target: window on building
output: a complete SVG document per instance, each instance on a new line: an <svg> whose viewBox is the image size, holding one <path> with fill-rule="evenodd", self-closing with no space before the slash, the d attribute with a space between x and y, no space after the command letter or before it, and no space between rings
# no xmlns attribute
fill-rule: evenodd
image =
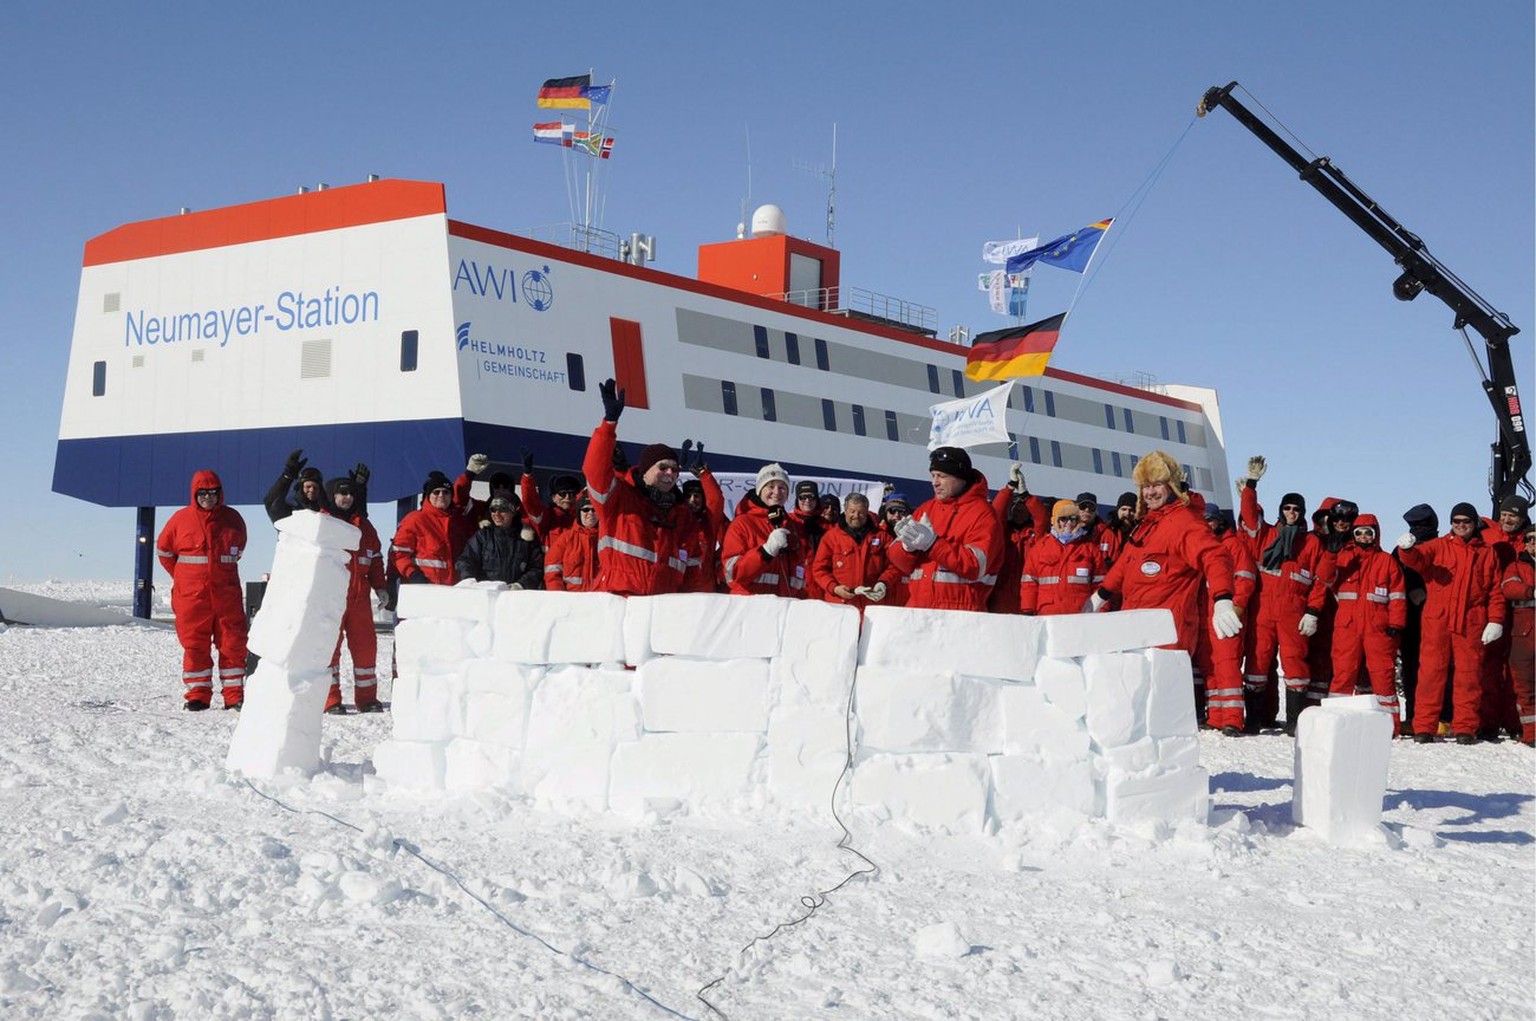
<svg viewBox="0 0 1536 1021"><path fill-rule="evenodd" d="M956 397L963 397L966 395L965 384L965 379L963 371L955 369L951 370L952 376L953 391Z"/></svg>
<svg viewBox="0 0 1536 1021"><path fill-rule="evenodd" d="M1023 392L1024 410L1028 413L1033 413L1035 409L1035 401L1033 388L1026 386L1022 388Z"/></svg>
<svg viewBox="0 0 1536 1021"><path fill-rule="evenodd" d="M829 371L829 359L828 346L825 340L820 338L814 338L814 348L817 368L822 371Z"/></svg>
<svg viewBox="0 0 1536 1021"><path fill-rule="evenodd" d="M1112 464L1113 474L1118 477L1124 477L1122 455L1118 452L1112 452Z"/></svg>
<svg viewBox="0 0 1536 1021"><path fill-rule="evenodd" d="M566 356L567 366L568 386L572 391L582 392L586 391L583 355L569 351Z"/></svg>
<svg viewBox="0 0 1536 1021"><path fill-rule="evenodd" d="M1053 391L1043 390L1046 415L1049 417L1056 417L1054 395Z"/></svg>
<svg viewBox="0 0 1536 1021"><path fill-rule="evenodd" d="M100 397L104 395L106 382L106 361L97 361L93 363L92 396Z"/></svg>
<svg viewBox="0 0 1536 1021"><path fill-rule="evenodd" d="M885 419L887 436L890 441L899 442L900 438L899 425L896 413L890 409L885 412Z"/></svg>
<svg viewBox="0 0 1536 1021"><path fill-rule="evenodd" d="M1106 425L1108 429L1113 430L1116 428L1116 424L1113 405L1105 404L1104 406Z"/></svg>
<svg viewBox="0 0 1536 1021"><path fill-rule="evenodd" d="M733 381L721 381L721 389L723 410L725 414L735 417L738 413L736 386Z"/></svg>
<svg viewBox="0 0 1536 1021"><path fill-rule="evenodd" d="M786 357L789 363L796 365L801 364L798 338L797 334L785 332Z"/></svg>
<svg viewBox="0 0 1536 1021"><path fill-rule="evenodd" d="M853 428L856 435L861 436L866 436L865 410L863 406L855 403L852 407L852 414Z"/></svg>
<svg viewBox="0 0 1536 1021"><path fill-rule="evenodd" d="M1133 414L1130 408L1122 408L1123 416L1124 430L1129 433L1135 433Z"/></svg>
<svg viewBox="0 0 1536 1021"><path fill-rule="evenodd" d="M1187 443L1185 424L1183 420L1176 420L1176 425L1178 442L1182 444Z"/></svg>
<svg viewBox="0 0 1536 1021"><path fill-rule="evenodd" d="M831 399L822 399L821 404L824 427L825 431L837 432L837 425L835 405Z"/></svg>
<svg viewBox="0 0 1536 1021"><path fill-rule="evenodd" d="M1031 436L1028 443L1031 462L1037 464L1041 464L1041 454L1039 441L1038 437Z"/></svg>
<svg viewBox="0 0 1536 1021"><path fill-rule="evenodd" d="M769 388L761 388L760 392L763 421L771 422L776 421L776 404L774 391Z"/></svg>
<svg viewBox="0 0 1536 1021"><path fill-rule="evenodd" d="M770 354L769 345L766 327L759 325L755 325L753 329L756 352L757 357L761 359L770 359Z"/></svg>
<svg viewBox="0 0 1536 1021"><path fill-rule="evenodd" d="M941 391L939 381L939 375L938 366L928 363L927 368L928 385L931 392L938 395Z"/></svg>
<svg viewBox="0 0 1536 1021"><path fill-rule="evenodd" d="M1161 435L1162 439L1166 441L1170 439L1170 433L1168 420L1166 416L1160 416L1159 418Z"/></svg>
<svg viewBox="0 0 1536 1021"><path fill-rule="evenodd" d="M1050 442L1051 457L1053 466L1060 468L1062 464L1061 447L1059 442L1054 440Z"/></svg>
<svg viewBox="0 0 1536 1021"><path fill-rule="evenodd" d="M401 333L400 356L400 372L413 372L417 370L418 362L418 330L408 330Z"/></svg>
<svg viewBox="0 0 1536 1021"><path fill-rule="evenodd" d="M1092 455L1093 467L1095 474L1104 474L1103 469L1103 462L1101 450L1098 448L1092 448Z"/></svg>

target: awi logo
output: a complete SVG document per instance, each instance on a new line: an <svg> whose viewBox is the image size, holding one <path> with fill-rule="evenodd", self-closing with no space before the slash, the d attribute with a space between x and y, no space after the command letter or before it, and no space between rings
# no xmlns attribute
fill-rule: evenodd
<svg viewBox="0 0 1536 1021"><path fill-rule="evenodd" d="M471 323L467 321L458 325L456 330L457 350L461 351L469 345L470 341L470 329Z"/></svg>
<svg viewBox="0 0 1536 1021"><path fill-rule="evenodd" d="M549 275L549 267L545 266L542 270L528 270L521 277L521 290L527 304L536 311L542 312L547 310L552 306L554 297Z"/></svg>

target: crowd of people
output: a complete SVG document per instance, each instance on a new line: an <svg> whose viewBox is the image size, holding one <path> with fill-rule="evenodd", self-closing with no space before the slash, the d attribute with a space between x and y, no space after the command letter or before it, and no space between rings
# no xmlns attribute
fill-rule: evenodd
<svg viewBox="0 0 1536 1021"><path fill-rule="evenodd" d="M1044 615L1163 607L1173 613L1177 647L1192 656L1200 724L1231 736L1294 728L1302 711L1331 695L1370 694L1395 720L1397 734L1427 744L1448 735L1462 745L1509 736L1536 744L1533 638L1535 533L1524 497L1504 498L1494 519L1482 519L1468 502L1452 507L1446 535L1433 509L1421 504L1402 515L1408 529L1385 550L1378 518L1347 499L1327 498L1309 518L1304 496L1287 492L1269 521L1258 497L1267 462L1254 456L1238 484L1236 513L1226 513L1190 489L1178 461L1160 450L1147 454L1133 468L1134 486L1103 516L1095 493L1054 500L1031 494L1019 463L996 493L962 447L941 446L929 452L932 497L915 506L889 487L878 509L860 492L839 500L773 463L761 466L752 488L730 509L700 445L651 443L629 464L617 440L626 394L611 378L599 386L604 416L589 440L580 477L557 475L545 502L526 449L521 478L490 470L490 457L476 453L456 480L436 470L423 482L421 506L401 519L386 553L366 514L366 465L328 482L295 451L266 497L273 521L300 508L338 515L362 528L326 710L341 712L340 643L349 644L358 711L378 711L373 604L390 605L392 585L500 581L513 588L651 595L681 592L764 594L842 603ZM245 530L212 471L194 476L192 504L174 514L160 535L159 556L171 574L188 710L209 708L215 645L225 708L239 707L247 655L236 564ZM488 498L472 495L478 481L486 482Z"/></svg>

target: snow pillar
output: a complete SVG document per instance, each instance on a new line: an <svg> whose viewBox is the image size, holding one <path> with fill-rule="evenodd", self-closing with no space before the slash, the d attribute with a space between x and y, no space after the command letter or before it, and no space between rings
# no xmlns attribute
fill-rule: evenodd
<svg viewBox="0 0 1536 1021"><path fill-rule="evenodd" d="M1393 724L1391 715L1381 710L1374 695L1330 698L1299 716L1294 754L1293 821L1316 831L1331 845L1351 844L1373 832L1379 824L1387 782Z"/></svg>
<svg viewBox="0 0 1536 1021"><path fill-rule="evenodd" d="M255 673L247 680L242 712L226 758L226 767L256 778L270 778L294 768L310 775L318 768L323 708L331 681L329 666L336 645L347 597L350 552L358 548L362 537L358 528L333 517L310 511L298 511L276 523L279 534L271 574L261 608L251 626L248 647L261 657Z"/></svg>

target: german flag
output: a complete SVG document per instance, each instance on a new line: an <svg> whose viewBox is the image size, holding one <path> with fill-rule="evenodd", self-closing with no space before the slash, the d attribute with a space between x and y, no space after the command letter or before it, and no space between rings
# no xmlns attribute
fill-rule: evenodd
<svg viewBox="0 0 1536 1021"><path fill-rule="evenodd" d="M975 381L1002 380L1043 374L1067 313L1062 313L1036 323L983 333L975 338L967 360L966 377Z"/></svg>
<svg viewBox="0 0 1536 1021"><path fill-rule="evenodd" d="M538 91L537 104L538 108L565 108L590 109L591 102L587 94L591 78L590 74L546 80Z"/></svg>

